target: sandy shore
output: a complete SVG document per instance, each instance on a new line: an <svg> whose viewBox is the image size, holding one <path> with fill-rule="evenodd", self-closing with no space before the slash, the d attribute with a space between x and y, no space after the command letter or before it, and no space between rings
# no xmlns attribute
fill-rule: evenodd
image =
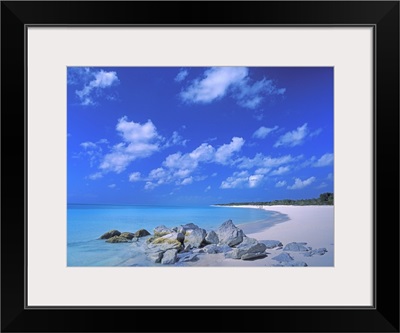
<svg viewBox="0 0 400 333"><path fill-rule="evenodd" d="M260 240L279 240L284 246L289 243L294 242L305 242L314 249L321 248L326 248L328 252L323 255L314 255L311 257L305 257L303 253L290 252L290 254L295 260L304 262L309 266L334 266L334 206L236 206L242 208L263 209L277 212L287 215L287 220L266 229L261 222L258 227L253 224L251 226L239 225L247 236ZM279 262L271 259L275 256L282 253L282 249L267 249L268 257L252 261L225 259L222 254L205 256L193 264L195 266L273 266Z"/></svg>

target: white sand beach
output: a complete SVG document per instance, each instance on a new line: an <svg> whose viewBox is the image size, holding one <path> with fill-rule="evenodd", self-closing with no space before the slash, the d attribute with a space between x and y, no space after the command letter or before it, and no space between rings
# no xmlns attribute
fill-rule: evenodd
<svg viewBox="0 0 400 333"><path fill-rule="evenodd" d="M327 252L323 255L314 255L310 257L305 257L303 252L288 252L292 256L294 260L304 262L309 266L334 266L334 206L261 206L231 206L233 210L235 207L257 209L263 209L277 212L287 215L288 220L277 224L269 228L265 229L261 222L258 228L256 224L248 225L238 225L248 237L254 238L260 241L267 240L279 240L284 246L289 243L294 242L303 242L313 249L326 248ZM223 254L202 257L199 261L189 264L195 266L273 266L279 262L271 259L283 252L283 249L276 248L274 249L267 249L268 256L266 258L250 261L229 259L225 259Z"/></svg>

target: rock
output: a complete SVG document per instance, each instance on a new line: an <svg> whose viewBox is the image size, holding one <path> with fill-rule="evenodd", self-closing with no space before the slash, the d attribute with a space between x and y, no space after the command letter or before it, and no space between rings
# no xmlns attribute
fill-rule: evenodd
<svg viewBox="0 0 400 333"><path fill-rule="evenodd" d="M232 252L234 251L229 251L231 252L226 252L224 253L224 257L230 259L239 259L235 253Z"/></svg>
<svg viewBox="0 0 400 333"><path fill-rule="evenodd" d="M232 248L229 246L225 244L219 244L218 246L218 250L222 253L227 253L232 251Z"/></svg>
<svg viewBox="0 0 400 333"><path fill-rule="evenodd" d="M134 237L138 238L143 237L150 235L150 233L145 229L141 229L139 230L134 233Z"/></svg>
<svg viewBox="0 0 400 333"><path fill-rule="evenodd" d="M194 262L199 260L198 255L199 254L187 253L183 253L185 254L178 255L179 261L180 262Z"/></svg>
<svg viewBox="0 0 400 333"><path fill-rule="evenodd" d="M327 252L329 251L325 248L319 248L315 250L312 250L316 252L315 254L323 255Z"/></svg>
<svg viewBox="0 0 400 333"><path fill-rule="evenodd" d="M309 251L309 248L305 246L308 243L299 243L293 242L288 244L284 247L283 251L289 251L302 252Z"/></svg>
<svg viewBox="0 0 400 333"><path fill-rule="evenodd" d="M177 252L179 252L175 249L172 249L165 251L162 256L161 263L164 264L174 264L177 260Z"/></svg>
<svg viewBox="0 0 400 333"><path fill-rule="evenodd" d="M182 233L177 233L176 238L179 242L183 243L185 238L184 234Z"/></svg>
<svg viewBox="0 0 400 333"><path fill-rule="evenodd" d="M261 240L260 242L266 245L267 249L270 249L278 247L282 247L283 245L280 241L276 240Z"/></svg>
<svg viewBox="0 0 400 333"><path fill-rule="evenodd" d="M233 248L228 257L235 259L243 259L243 255L247 259L248 259L252 258L251 254L252 254L256 257L260 257L263 253L265 257L266 244L260 243L255 239L244 236L242 241L237 247Z"/></svg>
<svg viewBox="0 0 400 333"><path fill-rule="evenodd" d="M278 255L272 258L274 260L281 262L287 262L292 261L294 260L292 256L289 256L291 255L285 252L283 252Z"/></svg>
<svg viewBox="0 0 400 333"><path fill-rule="evenodd" d="M173 230L169 228L164 225L159 225L161 226L157 226L153 231L154 235L157 236L162 236L173 232Z"/></svg>
<svg viewBox="0 0 400 333"><path fill-rule="evenodd" d="M153 240L147 244L148 250L153 251L151 252L165 251L171 249L180 249L182 248L182 244L178 239L177 241L177 237L172 234L167 234L167 235L160 237L157 238Z"/></svg>
<svg viewBox="0 0 400 333"><path fill-rule="evenodd" d="M320 248L312 250L311 250L308 252L304 253L304 256L309 257L313 256L314 255L323 255L327 252L328 252L326 248Z"/></svg>
<svg viewBox="0 0 400 333"><path fill-rule="evenodd" d="M182 225L183 228L188 229L196 229L200 227L198 226L193 223L188 223L184 225Z"/></svg>
<svg viewBox="0 0 400 333"><path fill-rule="evenodd" d="M174 232L167 234L161 237L161 238L165 239L176 240L182 243L183 242L185 237L182 233L181 233Z"/></svg>
<svg viewBox="0 0 400 333"><path fill-rule="evenodd" d="M128 232L122 232L120 235L120 237L123 237L129 239L127 240L132 240L135 236L135 234Z"/></svg>
<svg viewBox="0 0 400 333"><path fill-rule="evenodd" d="M267 257L267 255L265 251L261 252L251 253L244 254L241 258L243 260L250 260L261 259Z"/></svg>
<svg viewBox="0 0 400 333"><path fill-rule="evenodd" d="M130 240L124 237L120 236L114 236L106 240L106 242L111 243L123 243L130 242Z"/></svg>
<svg viewBox="0 0 400 333"><path fill-rule="evenodd" d="M187 230L185 236L184 240L184 244L185 246L189 245L193 248L197 248L201 246L206 236L206 232L205 230L200 228L196 228L196 229Z"/></svg>
<svg viewBox="0 0 400 333"><path fill-rule="evenodd" d="M206 252L201 248L196 248L192 250L192 253L200 254Z"/></svg>
<svg viewBox="0 0 400 333"><path fill-rule="evenodd" d="M203 249L204 252L208 254L212 254L221 253L221 251L219 247L215 244L212 244L205 246Z"/></svg>
<svg viewBox="0 0 400 333"><path fill-rule="evenodd" d="M100 236L100 239L108 239L115 236L119 236L122 234L117 230L111 230L107 232Z"/></svg>
<svg viewBox="0 0 400 333"><path fill-rule="evenodd" d="M211 230L212 231L208 232L205 238L205 242L209 244L217 244L219 243L219 239L217 233L216 235L215 231Z"/></svg>
<svg viewBox="0 0 400 333"><path fill-rule="evenodd" d="M276 264L272 266L289 267L305 267L309 266L304 262L298 261L291 261L287 262L281 262L277 264Z"/></svg>
<svg viewBox="0 0 400 333"><path fill-rule="evenodd" d="M179 232L185 234L186 232L186 231L200 228L198 226L192 223L187 223L189 224L182 225L178 227L177 228L177 232Z"/></svg>
<svg viewBox="0 0 400 333"><path fill-rule="evenodd" d="M162 233L164 232L154 234L154 235L147 239L147 244L152 243L158 239L159 238L174 240L176 240L182 243L184 239L184 235L181 233L179 233L172 231L169 233Z"/></svg>
<svg viewBox="0 0 400 333"><path fill-rule="evenodd" d="M146 253L147 256L149 260L155 263L161 263L161 261L163 256L163 252L159 251L160 252L152 252Z"/></svg>
<svg viewBox="0 0 400 333"><path fill-rule="evenodd" d="M217 230L216 232L218 236L220 245L221 244L226 244L231 247L236 245L242 242L244 234L242 230L238 228L233 224L232 220L227 220L229 221L224 222Z"/></svg>

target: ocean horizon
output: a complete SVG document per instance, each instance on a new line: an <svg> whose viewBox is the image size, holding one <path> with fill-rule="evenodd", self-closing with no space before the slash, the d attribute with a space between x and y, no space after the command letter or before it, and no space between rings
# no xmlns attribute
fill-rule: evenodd
<svg viewBox="0 0 400 333"><path fill-rule="evenodd" d="M163 225L170 228L189 223L193 223L208 231L217 229L224 222L231 219L236 226L260 224L266 229L279 222L286 220L286 215L275 212L258 209L223 207L210 205L198 206L128 205L97 204L67 204L67 266L127 266L126 262L135 262L134 266L149 266L153 265L137 250L134 243L111 244L98 239L102 234L112 229L116 229L122 232L134 232L140 229L145 229L151 233L156 226Z"/></svg>

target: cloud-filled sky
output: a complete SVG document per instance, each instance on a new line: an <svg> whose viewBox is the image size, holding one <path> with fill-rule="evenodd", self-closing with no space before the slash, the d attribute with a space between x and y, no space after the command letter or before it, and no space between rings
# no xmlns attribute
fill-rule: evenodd
<svg viewBox="0 0 400 333"><path fill-rule="evenodd" d="M69 203L90 203L180 205L195 205L247 201L264 201L287 198L294 199L318 197L320 193L333 191L333 68L329 67L150 67L68 67L67 79L68 94L67 103L67 195Z"/></svg>

